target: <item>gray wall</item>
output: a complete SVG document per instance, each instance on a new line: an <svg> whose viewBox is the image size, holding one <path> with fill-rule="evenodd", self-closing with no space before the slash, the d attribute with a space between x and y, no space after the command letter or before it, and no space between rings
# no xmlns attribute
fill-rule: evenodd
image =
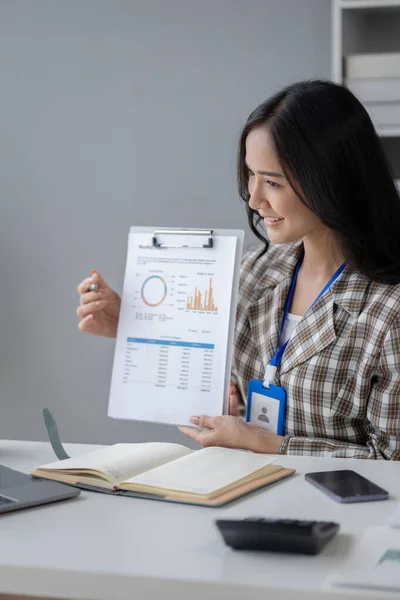
<svg viewBox="0 0 400 600"><path fill-rule="evenodd" d="M0 0L0 257L1 283L0 438L46 439L40 408L47 406L55 413L63 440L108 443L119 441L169 440L184 441L183 436L172 427L117 421L106 418L114 342L86 336L78 331L75 311L77 303L76 283L96 267L117 290L122 284L128 228L132 224L175 226L247 227L244 210L235 190L234 160L238 133L249 112L272 92L297 79L330 75L330 0Z"/></svg>

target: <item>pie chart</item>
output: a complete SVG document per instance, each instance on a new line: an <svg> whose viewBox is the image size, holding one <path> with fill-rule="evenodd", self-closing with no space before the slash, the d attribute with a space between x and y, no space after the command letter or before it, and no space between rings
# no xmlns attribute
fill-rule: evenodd
<svg viewBox="0 0 400 600"><path fill-rule="evenodd" d="M142 285L141 292L141 296L143 301L147 306L154 307L159 306L165 300L167 293L167 285L164 279L157 275L152 275L145 280Z"/></svg>

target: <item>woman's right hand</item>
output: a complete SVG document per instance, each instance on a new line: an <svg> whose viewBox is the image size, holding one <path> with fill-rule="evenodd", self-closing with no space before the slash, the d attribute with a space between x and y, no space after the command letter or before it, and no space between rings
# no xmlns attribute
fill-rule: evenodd
<svg viewBox="0 0 400 600"><path fill-rule="evenodd" d="M107 285L97 271L92 271L92 277L83 280L77 287L78 292L80 295L80 304L77 310L77 314L81 319L78 326L81 331L100 336L112 338L116 338L119 317L121 300L119 295ZM98 284L98 292L88 291L91 283Z"/></svg>

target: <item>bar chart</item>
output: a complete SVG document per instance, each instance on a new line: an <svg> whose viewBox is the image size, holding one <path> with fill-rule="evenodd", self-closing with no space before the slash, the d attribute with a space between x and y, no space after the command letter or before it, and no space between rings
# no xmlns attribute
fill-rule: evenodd
<svg viewBox="0 0 400 600"><path fill-rule="evenodd" d="M208 290L207 290L202 293L198 287L195 287L194 292L192 296L188 296L186 302L186 310L202 311L213 312L218 312L218 307L214 303L213 293L212 278L210 278Z"/></svg>

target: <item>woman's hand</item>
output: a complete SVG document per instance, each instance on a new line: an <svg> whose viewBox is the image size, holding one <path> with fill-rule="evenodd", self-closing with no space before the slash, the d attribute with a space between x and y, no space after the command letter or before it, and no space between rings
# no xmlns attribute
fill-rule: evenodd
<svg viewBox="0 0 400 600"><path fill-rule="evenodd" d="M80 296L80 304L76 311L81 320L78 326L80 330L95 335L113 338L116 338L119 317L121 300L118 294L110 288L96 271L92 271L92 277L84 280L76 287ZM89 287L91 283L95 283L99 286L97 292L88 291Z"/></svg>
<svg viewBox="0 0 400 600"><path fill-rule="evenodd" d="M248 450L259 453L276 454L278 451L283 437L264 430L251 423L244 422L241 418L229 415L229 416L210 417L205 415L190 418L190 420L194 425L198 425L202 430L195 428L182 426L178 429L191 439L199 443L204 447L211 446L218 446Z"/></svg>

